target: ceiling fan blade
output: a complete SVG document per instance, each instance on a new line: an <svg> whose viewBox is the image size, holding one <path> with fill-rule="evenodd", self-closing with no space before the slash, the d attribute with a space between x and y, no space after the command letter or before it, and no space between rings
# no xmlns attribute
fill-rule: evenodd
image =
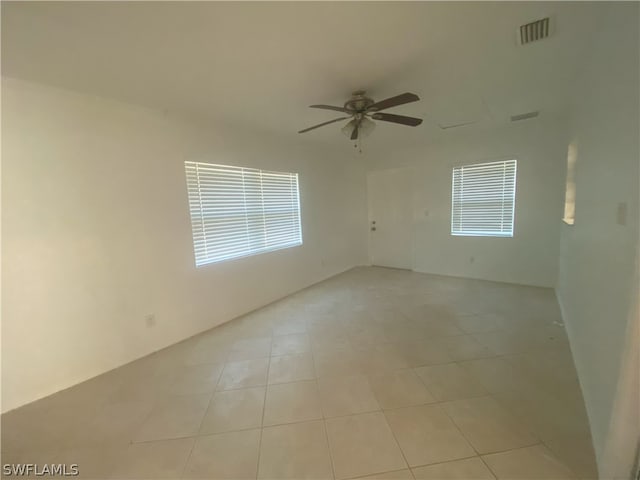
<svg viewBox="0 0 640 480"><path fill-rule="evenodd" d="M477 121L467 121L469 122L464 122L456 124L444 125L438 123L438 127L443 130L451 129L465 126L477 123Z"/></svg>
<svg viewBox="0 0 640 480"><path fill-rule="evenodd" d="M418 118L399 115L384 113L375 113L371 115L371 119L385 121L414 127L420 125L424 120Z"/></svg>
<svg viewBox="0 0 640 480"><path fill-rule="evenodd" d="M340 117L335 119L315 125L299 131L298 133L304 133L311 130L327 125L333 123L350 118L351 117Z"/></svg>
<svg viewBox="0 0 640 480"><path fill-rule="evenodd" d="M339 107L327 105L310 105L309 108L315 108L329 110L337 111L345 113L353 113L343 107Z"/></svg>
<svg viewBox="0 0 640 480"><path fill-rule="evenodd" d="M415 94L407 92L375 103L371 105L367 108L367 111L378 111L397 106L413 102L420 100L420 98Z"/></svg>
<svg viewBox="0 0 640 480"><path fill-rule="evenodd" d="M355 126L350 137L351 140L357 140L358 136L359 125L359 121Z"/></svg>

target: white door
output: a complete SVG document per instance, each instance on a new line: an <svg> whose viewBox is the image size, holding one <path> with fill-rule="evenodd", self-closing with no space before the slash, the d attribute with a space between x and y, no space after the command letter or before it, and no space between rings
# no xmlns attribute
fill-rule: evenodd
<svg viewBox="0 0 640 480"><path fill-rule="evenodd" d="M369 238L370 260L373 265L406 269L412 269L412 195L411 191L412 181L410 169L404 168L369 172L368 177L369 225Z"/></svg>

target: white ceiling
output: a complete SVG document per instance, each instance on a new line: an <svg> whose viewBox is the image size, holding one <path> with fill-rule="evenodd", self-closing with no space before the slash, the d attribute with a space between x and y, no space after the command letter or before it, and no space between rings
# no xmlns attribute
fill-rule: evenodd
<svg viewBox="0 0 640 480"><path fill-rule="evenodd" d="M510 115L539 109L542 117L561 113L567 109L572 85L586 59L594 32L606 6L602 3L560 2L355 2L351 3L315 2L2 2L2 72L7 75L185 114L206 117L250 130L261 130L291 137L300 129L341 115L306 107L314 103L342 105L353 90L364 88L376 101L408 90L419 95L423 101L388 111L422 117L424 125L413 128L380 122L368 142L390 146L427 141L452 131L506 124ZM550 14L556 31L547 39L524 47L516 44L516 27ZM304 134L309 139L348 146L348 140L340 132L340 123ZM478 121L474 125L444 132L436 125Z"/></svg>

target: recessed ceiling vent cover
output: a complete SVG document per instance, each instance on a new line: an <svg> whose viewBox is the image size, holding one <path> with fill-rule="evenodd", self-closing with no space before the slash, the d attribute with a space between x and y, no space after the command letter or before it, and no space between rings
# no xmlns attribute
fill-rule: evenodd
<svg viewBox="0 0 640 480"><path fill-rule="evenodd" d="M533 111L529 112L516 115L514 115L510 117L512 123L513 122L519 121L523 120L537 117L539 115L539 111Z"/></svg>
<svg viewBox="0 0 640 480"><path fill-rule="evenodd" d="M518 32L519 32L518 39L520 44L522 45L534 42L546 38L550 35L550 18L546 17L520 26Z"/></svg>

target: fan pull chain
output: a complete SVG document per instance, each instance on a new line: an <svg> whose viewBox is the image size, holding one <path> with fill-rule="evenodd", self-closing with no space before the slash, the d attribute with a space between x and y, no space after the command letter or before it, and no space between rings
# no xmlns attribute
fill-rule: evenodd
<svg viewBox="0 0 640 480"><path fill-rule="evenodd" d="M357 140L354 143L354 148L357 148L360 154L362 154L362 138L360 135Z"/></svg>

